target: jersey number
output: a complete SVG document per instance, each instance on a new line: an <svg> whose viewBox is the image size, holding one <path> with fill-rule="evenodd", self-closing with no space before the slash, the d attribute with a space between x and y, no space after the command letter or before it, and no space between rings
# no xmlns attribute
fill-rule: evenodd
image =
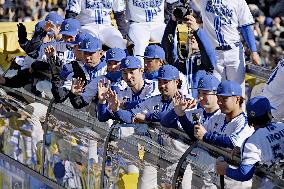
<svg viewBox="0 0 284 189"><path fill-rule="evenodd" d="M222 21L220 16L216 16L218 17L215 17L214 22L214 26L217 38L217 40L219 44L219 46L223 46L226 45L226 42L224 38L224 34L223 34L221 29L222 25Z"/></svg>

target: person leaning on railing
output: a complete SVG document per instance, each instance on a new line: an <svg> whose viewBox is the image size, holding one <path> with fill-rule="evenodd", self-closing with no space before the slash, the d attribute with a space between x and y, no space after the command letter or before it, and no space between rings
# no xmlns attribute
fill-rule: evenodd
<svg viewBox="0 0 284 189"><path fill-rule="evenodd" d="M260 164L266 164L269 166L276 162L278 160L284 159L284 124L279 122L278 123L272 122L271 107L269 100L265 97L261 96L258 96L251 99L248 103L246 107L248 115L248 124L254 127L255 131L244 143L241 150L241 158L242 160L240 166L236 169L229 167L226 162L216 162L216 169L217 173L221 175L225 175L235 180L241 181L245 181L251 179L255 171L256 166ZM256 184L255 188L261 188L265 189L274 188L274 185L267 179L263 177L260 183L253 183Z"/></svg>

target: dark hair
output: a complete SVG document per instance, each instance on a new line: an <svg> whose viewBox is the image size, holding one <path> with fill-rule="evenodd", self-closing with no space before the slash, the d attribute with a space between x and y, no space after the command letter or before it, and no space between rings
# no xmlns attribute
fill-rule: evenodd
<svg viewBox="0 0 284 189"><path fill-rule="evenodd" d="M244 98L240 96L239 106L241 107L245 100Z"/></svg>
<svg viewBox="0 0 284 189"><path fill-rule="evenodd" d="M270 122L271 122L272 118L272 115L270 110L269 112L268 112L261 116L256 117L252 117L248 116L248 124L251 125L265 125Z"/></svg>
<svg viewBox="0 0 284 189"><path fill-rule="evenodd" d="M177 88L180 89L181 89L182 85L182 80L180 79L179 78Z"/></svg>

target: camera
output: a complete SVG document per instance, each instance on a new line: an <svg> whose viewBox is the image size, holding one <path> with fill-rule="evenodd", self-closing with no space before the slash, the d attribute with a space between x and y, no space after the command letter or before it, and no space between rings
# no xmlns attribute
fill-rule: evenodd
<svg viewBox="0 0 284 189"><path fill-rule="evenodd" d="M188 19L184 18L188 15L191 15L193 12L193 10L188 7L183 6L179 6L175 8L173 12L173 14L175 17L177 21L185 21Z"/></svg>

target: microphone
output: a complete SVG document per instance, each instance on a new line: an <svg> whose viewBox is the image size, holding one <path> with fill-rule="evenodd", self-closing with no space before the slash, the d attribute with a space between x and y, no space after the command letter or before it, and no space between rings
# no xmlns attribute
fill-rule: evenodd
<svg viewBox="0 0 284 189"><path fill-rule="evenodd" d="M224 189L224 175L220 175L220 188L223 189ZM217 158L218 163L219 162L224 162L224 157L220 156Z"/></svg>

